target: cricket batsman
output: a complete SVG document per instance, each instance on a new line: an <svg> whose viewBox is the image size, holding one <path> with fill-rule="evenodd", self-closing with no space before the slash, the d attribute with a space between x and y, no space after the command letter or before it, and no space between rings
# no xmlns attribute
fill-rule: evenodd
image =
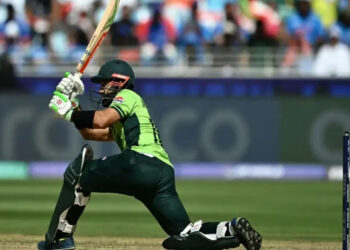
<svg viewBox="0 0 350 250"><path fill-rule="evenodd" d="M100 97L99 102L103 109L85 111L81 109L77 96L83 94L84 88L82 81L67 73L57 86L49 106L59 117L73 123L84 139L99 141L115 141L121 149L121 153L111 156L93 160L93 149L88 145L84 145L80 153L68 166L64 173L63 185L44 240L38 243L38 249L75 249L73 236L78 220L89 200L92 192L115 193L123 194L135 197L145 205L169 237L163 241L163 248L168 249L190 250L221 249L235 248L242 244L248 250L259 250L262 243L262 237L253 228L246 218L238 217L228 221L204 223L200 221L192 223L176 191L174 169L164 148L157 129L142 98L133 90L135 85L135 75L130 65L123 60L114 60L106 62L91 80L100 85L99 93Z"/></svg>

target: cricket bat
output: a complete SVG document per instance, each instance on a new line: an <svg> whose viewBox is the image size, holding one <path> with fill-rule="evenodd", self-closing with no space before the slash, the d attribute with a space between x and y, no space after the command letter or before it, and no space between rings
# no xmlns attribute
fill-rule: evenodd
<svg viewBox="0 0 350 250"><path fill-rule="evenodd" d="M86 50L76 68L76 71L74 77L78 77L81 78L86 68L93 56L97 49L101 44L103 40L106 36L107 35L110 28L114 21L116 14L118 10L120 0L110 0L107 6L102 18L99 23L88 45L87 46Z"/></svg>

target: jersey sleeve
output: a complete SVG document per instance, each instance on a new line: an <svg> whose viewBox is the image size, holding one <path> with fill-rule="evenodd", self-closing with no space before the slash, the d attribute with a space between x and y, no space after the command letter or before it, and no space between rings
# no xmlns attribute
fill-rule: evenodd
<svg viewBox="0 0 350 250"><path fill-rule="evenodd" d="M115 97L109 107L115 109L119 114L122 119L124 119L131 115L133 111L133 109L136 103L137 99L131 92L125 91L120 91Z"/></svg>

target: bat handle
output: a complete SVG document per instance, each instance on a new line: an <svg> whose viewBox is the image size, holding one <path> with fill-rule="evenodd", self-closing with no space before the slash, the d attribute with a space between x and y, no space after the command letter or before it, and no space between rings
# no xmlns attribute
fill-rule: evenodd
<svg viewBox="0 0 350 250"><path fill-rule="evenodd" d="M76 73L75 71L74 78L77 78L81 79L81 78L83 74L77 71Z"/></svg>

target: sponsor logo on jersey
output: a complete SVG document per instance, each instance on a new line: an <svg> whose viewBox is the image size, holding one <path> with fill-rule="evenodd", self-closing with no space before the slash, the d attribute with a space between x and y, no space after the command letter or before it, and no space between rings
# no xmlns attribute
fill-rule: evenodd
<svg viewBox="0 0 350 250"><path fill-rule="evenodd" d="M60 99L58 99L56 103L59 105L62 104L62 100Z"/></svg>
<svg viewBox="0 0 350 250"><path fill-rule="evenodd" d="M120 96L115 98L114 98L113 102L116 103L120 103L118 104L124 103L124 98Z"/></svg>

